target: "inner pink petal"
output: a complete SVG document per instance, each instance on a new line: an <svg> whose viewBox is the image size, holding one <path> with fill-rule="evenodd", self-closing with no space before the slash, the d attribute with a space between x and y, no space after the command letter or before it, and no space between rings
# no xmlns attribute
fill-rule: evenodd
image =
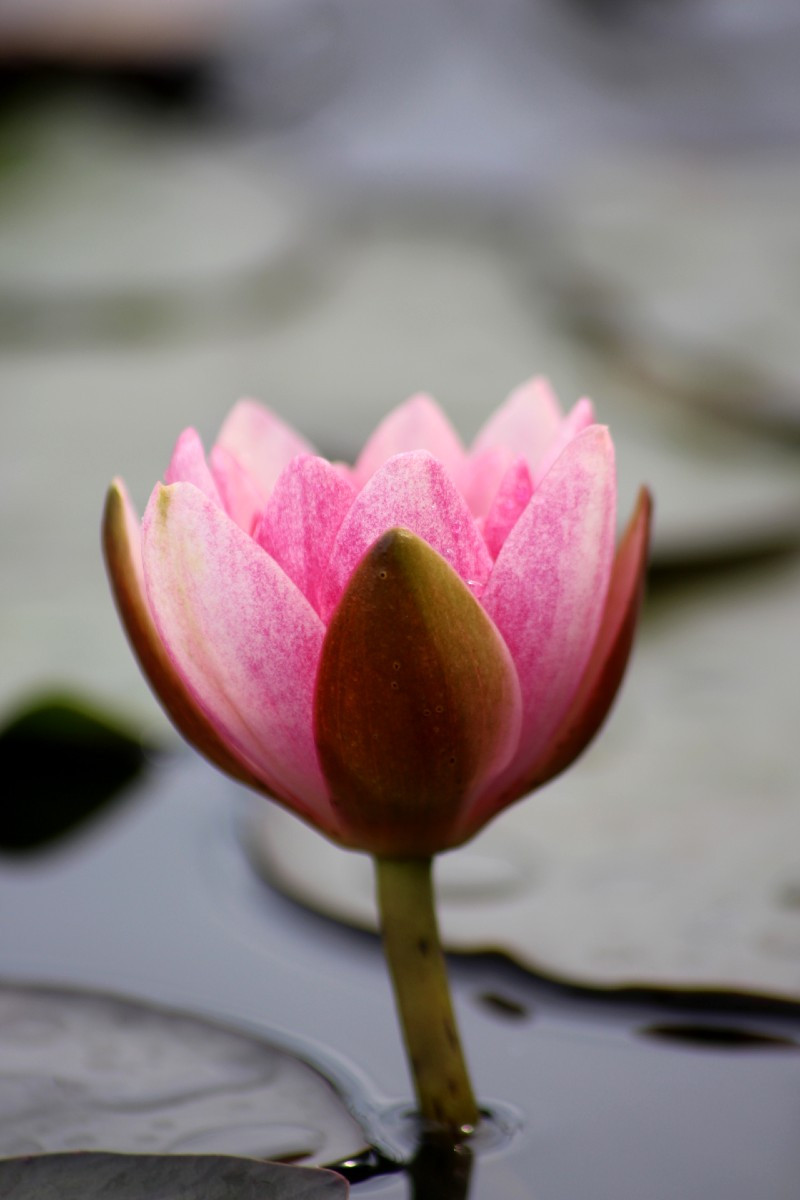
<svg viewBox="0 0 800 1200"><path fill-rule="evenodd" d="M187 428L179 435L164 477L167 484L182 482L191 483L219 506L223 503L216 483L207 464L201 438L194 428Z"/></svg>
<svg viewBox="0 0 800 1200"><path fill-rule="evenodd" d="M491 556L496 558L506 538L527 505L533 493L533 485L529 468L525 459L521 457L511 464L500 485L486 519L483 530L484 537Z"/></svg>
<svg viewBox="0 0 800 1200"><path fill-rule="evenodd" d="M284 570L319 612L323 577L335 537L355 497L355 488L342 473L324 459L314 456L304 455L294 459L285 469L278 480L255 532L256 539Z"/></svg>
<svg viewBox="0 0 800 1200"><path fill-rule="evenodd" d="M436 402L428 394L418 393L389 413L376 429L366 443L354 468L354 475L358 486L363 487L374 473L390 458L398 454L418 450L426 450L442 462L456 484L460 485L465 456L461 440Z"/></svg>
<svg viewBox="0 0 800 1200"><path fill-rule="evenodd" d="M581 398L573 407L561 423L556 435L545 452L536 464L533 476L533 483L536 488L568 444L587 427L595 422L595 414L592 402L587 398Z"/></svg>
<svg viewBox="0 0 800 1200"><path fill-rule="evenodd" d="M235 405L224 422L216 443L226 449L252 477L264 496L268 497L283 468L298 454L314 452L313 447L287 424L264 406L251 399L242 399Z"/></svg>
<svg viewBox="0 0 800 1200"><path fill-rule="evenodd" d="M223 446L216 444L212 449L210 456L210 466L226 511L237 524L248 533L252 533L266 503L266 498L249 472L243 468L234 455Z"/></svg>
<svg viewBox="0 0 800 1200"><path fill-rule="evenodd" d="M322 584L320 612L326 621L335 607L352 572L368 548L389 528L404 527L423 539L445 559L478 596L491 571L492 561L482 537L465 502L441 462L424 450L395 456L375 473L353 502L336 536Z"/></svg>
<svg viewBox="0 0 800 1200"><path fill-rule="evenodd" d="M541 377L536 377L514 390L483 426L472 443L471 458L492 447L503 447L514 456L524 455L532 469L544 454L557 434L563 418L560 406L549 383Z"/></svg>

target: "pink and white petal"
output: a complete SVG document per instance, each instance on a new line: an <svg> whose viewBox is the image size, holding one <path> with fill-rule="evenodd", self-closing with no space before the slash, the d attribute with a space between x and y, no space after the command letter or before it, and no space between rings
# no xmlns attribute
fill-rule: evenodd
<svg viewBox="0 0 800 1200"><path fill-rule="evenodd" d="M406 528L424 540L443 557L478 597L491 571L492 561L482 537L463 498L442 463L425 450L394 456L376 472L354 500L336 536L320 594L320 612L326 622L335 607L353 571L370 546L387 530L397 527Z"/></svg>
<svg viewBox="0 0 800 1200"><path fill-rule="evenodd" d="M499 811L534 789L542 786L564 770L582 753L602 726L618 692L629 658L644 591L652 507L650 493L643 488L617 551L599 631L578 688L566 712L537 760L527 765L523 772L512 778L505 774L502 788L492 783L467 815L462 832L465 839L472 836Z"/></svg>
<svg viewBox="0 0 800 1200"><path fill-rule="evenodd" d="M222 511L189 484L155 488L143 522L143 563L149 604L161 639L174 667L196 703L222 739L255 775L270 780L280 798L323 829L330 830L336 825L317 760L312 731L313 686L325 628L316 613L278 565Z"/></svg>
<svg viewBox="0 0 800 1200"><path fill-rule="evenodd" d="M217 444L211 449L210 460L211 471L219 491L224 508L230 517L246 532L252 534L264 508L266 500L250 473L243 468L233 454L223 446Z"/></svg>
<svg viewBox="0 0 800 1200"><path fill-rule="evenodd" d="M283 468L298 454L315 452L313 447L287 424L264 406L252 399L242 399L233 408L224 422L216 442L230 453L250 474L266 500Z"/></svg>
<svg viewBox="0 0 800 1200"><path fill-rule="evenodd" d="M417 450L426 450L444 465L456 486L460 486L465 459L465 451L460 439L441 409L431 397L422 392L413 396L390 412L368 439L353 470L357 487L363 487L377 470L394 455Z"/></svg>
<svg viewBox="0 0 800 1200"><path fill-rule="evenodd" d="M596 639L606 597L614 551L616 488L613 446L606 427L592 425L567 445L503 544L481 601L507 642L518 671L523 696L523 721L519 750L504 777L511 779L524 772L543 752L575 694Z"/></svg>
<svg viewBox="0 0 800 1200"><path fill-rule="evenodd" d="M315 608L319 610L321 583L336 535L355 497L355 488L345 476L326 460L315 456L304 455L296 458L285 468L278 480L255 532L255 538L283 569Z"/></svg>
<svg viewBox="0 0 800 1200"><path fill-rule="evenodd" d="M581 398L573 407L561 423L555 437L546 451L537 463L533 475L533 486L536 488L568 444L588 426L595 423L595 414L592 402L587 398Z"/></svg>
<svg viewBox="0 0 800 1200"><path fill-rule="evenodd" d="M523 454L533 469L557 435L563 416L559 403L549 383L543 377L536 377L514 390L480 430L472 443L471 458L488 448L503 447L515 457Z"/></svg>
<svg viewBox="0 0 800 1200"><path fill-rule="evenodd" d="M529 468L525 459L521 457L510 465L501 483L485 521L483 533L487 546L492 557L496 558L508 535L533 495L533 485Z"/></svg>
<svg viewBox="0 0 800 1200"><path fill-rule="evenodd" d="M128 638L145 676L178 731L210 761L224 772L255 789L272 794L273 789L268 780L256 778L236 756L235 751L224 742L192 698L167 655L155 626L146 596L142 564L140 531L138 519L121 480L115 480L109 489L103 516L102 537L104 557L117 608Z"/></svg>
<svg viewBox="0 0 800 1200"><path fill-rule="evenodd" d="M210 499L219 505L222 501L215 481L207 464L204 449L199 435L195 429L188 428L182 432L177 441L169 464L165 474L166 483L188 482L194 484Z"/></svg>

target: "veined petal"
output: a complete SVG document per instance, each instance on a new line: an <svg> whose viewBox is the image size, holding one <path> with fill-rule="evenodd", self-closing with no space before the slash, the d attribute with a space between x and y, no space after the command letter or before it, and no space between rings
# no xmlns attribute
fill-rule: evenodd
<svg viewBox="0 0 800 1200"><path fill-rule="evenodd" d="M114 480L108 492L103 516L102 533L103 552L110 582L122 623L145 676L179 732L208 759L226 773L257 790L272 792L269 781L256 778L223 741L188 691L163 648L146 599L142 567L140 530L137 517L121 480Z"/></svg>
<svg viewBox="0 0 800 1200"><path fill-rule="evenodd" d="M265 499L250 473L243 467L229 450L216 443L210 454L211 470L225 509L228 514L245 532L252 534L265 505Z"/></svg>
<svg viewBox="0 0 800 1200"><path fill-rule="evenodd" d="M313 686L324 630L317 614L277 564L225 514L188 483L154 489L143 523L143 563L148 599L162 643L192 696L226 744L230 745L254 773L272 780L280 797L290 800L293 808L329 831L334 824L315 751L312 733Z"/></svg>
<svg viewBox="0 0 800 1200"><path fill-rule="evenodd" d="M573 407L561 423L553 440L536 464L533 473L533 484L535 489L569 443L581 432L596 421L593 404L588 398L581 398Z"/></svg>
<svg viewBox="0 0 800 1200"><path fill-rule="evenodd" d="M494 500L486 518L483 532L488 549L494 559L497 555L510 531L527 505L533 493L533 485L529 468L525 459L520 456L508 469L498 489Z"/></svg>
<svg viewBox="0 0 800 1200"><path fill-rule="evenodd" d="M230 453L250 474L266 500L283 468L297 455L303 453L314 453L313 447L287 424L258 402L250 399L242 399L235 405L224 422L216 442Z"/></svg>
<svg viewBox="0 0 800 1200"><path fill-rule="evenodd" d="M518 742L521 706L517 676L506 645L463 581L428 544L406 530L393 529L383 534L360 561L331 620L322 650L315 697L315 735L322 767L347 841L370 852L398 857L427 856L450 846L462 811L508 761Z"/></svg>
<svg viewBox="0 0 800 1200"><path fill-rule="evenodd" d="M390 412L378 426L366 443L353 470L357 487L363 487L374 473L394 455L417 450L426 450L444 465L456 485L460 486L465 453L461 440L436 402L428 394L418 393Z"/></svg>
<svg viewBox="0 0 800 1200"><path fill-rule="evenodd" d="M491 570L492 560L465 502L441 462L424 450L395 456L375 473L353 502L336 536L322 583L320 612L326 621L335 607L351 575L368 548L387 530L396 527L405 527L434 548L478 596Z"/></svg>
<svg viewBox="0 0 800 1200"><path fill-rule="evenodd" d="M169 484L179 482L188 482L193 484L218 505L222 503L216 483L207 464L205 454L199 434L192 428L188 428L182 432L177 441L169 464L165 474L165 481Z"/></svg>
<svg viewBox="0 0 800 1200"><path fill-rule="evenodd" d="M648 490L643 487L616 554L600 628L578 688L566 712L537 760L527 764L515 778L504 777L502 788L492 785L467 815L463 836L469 838L503 807L552 779L571 764L589 744L604 722L617 694L629 657L643 596L652 509L652 501Z"/></svg>
<svg viewBox="0 0 800 1200"><path fill-rule="evenodd" d="M614 550L616 487L613 448L607 429L594 424L573 439L553 466L503 544L481 601L507 642L518 671L523 697L523 721L519 749L506 774L513 778L539 757L561 720L576 691L595 642L606 596Z"/></svg>
<svg viewBox="0 0 800 1200"><path fill-rule="evenodd" d="M344 475L324 459L304 454L292 460L279 477L254 536L259 543L280 565L315 608L319 609L319 599L323 577L335 537L355 497L355 488Z"/></svg>

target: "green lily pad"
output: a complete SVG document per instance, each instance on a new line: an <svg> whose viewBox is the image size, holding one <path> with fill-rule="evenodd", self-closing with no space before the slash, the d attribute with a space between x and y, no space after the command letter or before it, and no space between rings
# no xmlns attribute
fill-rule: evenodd
<svg viewBox="0 0 800 1200"><path fill-rule="evenodd" d="M224 1156L204 1155L197 1156L135 1155L93 1152L80 1152L13 1158L0 1161L0 1194L7 1200L319 1200L338 1200L348 1195L348 1184L340 1175L320 1168L303 1168Z"/></svg>

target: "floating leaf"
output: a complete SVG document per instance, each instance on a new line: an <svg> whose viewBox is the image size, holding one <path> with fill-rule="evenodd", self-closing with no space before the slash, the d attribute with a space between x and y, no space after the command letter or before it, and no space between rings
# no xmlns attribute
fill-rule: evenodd
<svg viewBox="0 0 800 1200"><path fill-rule="evenodd" d="M334 1172L318 1168L295 1167L226 1156L150 1155L130 1155L96 1152L77 1152L6 1159L0 1162L0 1194L7 1200L319 1200L343 1200L349 1193L347 1182Z"/></svg>

